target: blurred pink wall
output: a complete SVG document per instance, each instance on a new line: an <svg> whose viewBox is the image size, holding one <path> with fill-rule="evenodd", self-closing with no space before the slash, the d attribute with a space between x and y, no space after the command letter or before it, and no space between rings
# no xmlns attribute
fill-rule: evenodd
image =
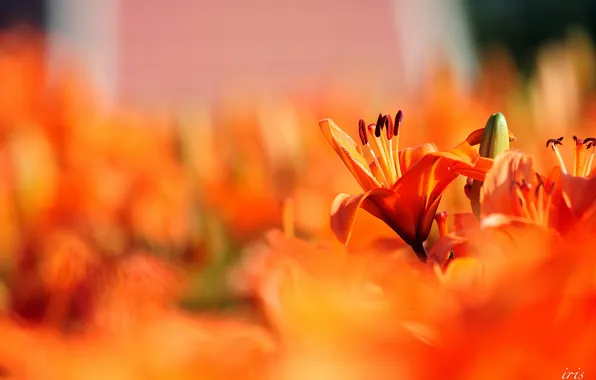
<svg viewBox="0 0 596 380"><path fill-rule="evenodd" d="M224 0L215 2L186 0L120 0L119 8L117 92L120 97L132 99L152 98L156 93L173 100L213 98L226 90L294 89L311 90L325 78L340 77L343 82L360 81L363 73L396 73L399 62L392 0Z"/></svg>
<svg viewBox="0 0 596 380"><path fill-rule="evenodd" d="M465 83L473 74L475 66L474 52L460 0L223 0L218 2L201 0L50 0L51 24L54 38L49 57L50 62L56 62L64 47L73 49L76 57L80 58L107 99L154 103L166 100L176 104L188 104L232 93L242 96L260 91L317 91L327 84L340 84L344 91L376 91L386 85L407 94L417 90L439 58L446 58L452 64L461 83Z"/></svg>

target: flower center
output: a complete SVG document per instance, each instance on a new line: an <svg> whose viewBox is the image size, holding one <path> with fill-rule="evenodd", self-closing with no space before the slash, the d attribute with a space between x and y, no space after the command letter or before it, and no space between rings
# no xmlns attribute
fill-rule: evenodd
<svg viewBox="0 0 596 380"><path fill-rule="evenodd" d="M515 196L515 202L514 209L518 215L530 220L541 226L547 227L549 222L549 212L552 202L552 195L554 187L554 183L545 184L540 175L536 173L536 181L529 183L525 179L520 182L516 181L512 183L511 189Z"/></svg>
<svg viewBox="0 0 596 380"><path fill-rule="evenodd" d="M370 164L369 164L371 172L375 178L383 187L390 188L402 175L399 159L399 149L398 145L399 137L399 131L403 117L401 109L395 117L395 123L391 116L379 114L376 124L371 124L367 127L365 121L361 119L359 122L359 136L363 147L357 148Z"/></svg>
<svg viewBox="0 0 596 380"><path fill-rule="evenodd" d="M573 136L574 144L573 166L572 175L579 177L586 177L590 176L592 169L596 146L596 139L591 137L582 140L576 136ZM547 140L546 147L551 147L554 153L563 173L568 174L567 168L558 147L563 145L563 137Z"/></svg>

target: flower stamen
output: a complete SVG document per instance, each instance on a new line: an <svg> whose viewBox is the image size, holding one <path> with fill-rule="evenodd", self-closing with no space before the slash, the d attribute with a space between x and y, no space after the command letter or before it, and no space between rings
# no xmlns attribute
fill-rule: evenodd
<svg viewBox="0 0 596 380"><path fill-rule="evenodd" d="M525 218L530 220L534 220L529 210L528 202L524 193L521 189L522 185L518 182L512 182L512 190L515 194L517 198L517 202L516 203L518 212Z"/></svg>
<svg viewBox="0 0 596 380"><path fill-rule="evenodd" d="M376 127L375 124L370 124L367 129L370 136L369 143L374 160L375 165L376 165L381 176L382 182L384 187L390 187L391 185L388 174L386 168L386 159L384 159L383 149L381 145L380 139L376 137L375 132Z"/></svg>
<svg viewBox="0 0 596 380"><path fill-rule="evenodd" d="M369 145L368 144L368 137L366 132L366 128L365 121L361 119L360 118L359 123L358 130L360 139L363 146Z"/></svg>
<svg viewBox="0 0 596 380"><path fill-rule="evenodd" d="M369 166L371 174L375 177L377 181L385 187L389 187L388 182L384 175L376 153L369 143L366 125L364 120L360 119L359 122L359 135L362 143L362 147L361 151L366 160L370 163Z"/></svg>
<svg viewBox="0 0 596 380"><path fill-rule="evenodd" d="M582 176L585 177L589 176L592 169L595 154L596 144L596 138L591 137L584 139L585 148L590 150L583 169Z"/></svg>
<svg viewBox="0 0 596 380"><path fill-rule="evenodd" d="M564 161L558 148L558 146L563 144L562 143L563 137L561 137L557 139L551 139L547 140L546 145L547 149L550 146L555 154L557 159L558 160L561 167L561 169L564 174L567 174L567 170Z"/></svg>
<svg viewBox="0 0 596 380"><path fill-rule="evenodd" d="M538 182L538 184L535 189L535 193L534 195L537 202L540 205L544 204L544 183L541 177L538 173L536 173L536 177ZM543 208L542 207L538 207L538 218L541 223L545 223L545 216L549 213L545 213Z"/></svg>
<svg viewBox="0 0 596 380"><path fill-rule="evenodd" d="M383 129L388 126L388 117L385 115L379 114L376 126L375 132L375 136L379 139L382 150L382 156L384 160L385 168L385 175L389 178L391 183L394 183L397 179L393 162L392 158L391 149L389 145L390 139L389 141L390 132L387 131L386 135L382 136Z"/></svg>
<svg viewBox="0 0 596 380"><path fill-rule="evenodd" d="M384 122L384 126L386 130L386 146L387 154L389 161L389 167L391 174L393 184L398 179L397 172L395 166L395 159L393 149L394 124L391 115L385 115Z"/></svg>
<svg viewBox="0 0 596 380"><path fill-rule="evenodd" d="M394 166L396 171L396 178L400 178L402 176L402 172L399 157L399 131L403 118L403 114L402 110L399 110L395 117L393 134L394 140L394 144L392 150L392 154L394 162Z"/></svg>
<svg viewBox="0 0 596 380"><path fill-rule="evenodd" d="M585 161L585 155L586 151L585 148L584 141L576 136L572 136L575 143L574 147L573 172L573 176L580 176L583 172Z"/></svg>
<svg viewBox="0 0 596 380"><path fill-rule="evenodd" d="M520 216L533 221L537 224L547 227L549 219L549 212L552 202L552 195L555 183L551 183L548 189L539 174L536 174L536 181L533 183L526 182L525 179L520 182L514 181L511 185L511 190L515 193L517 200L515 208Z"/></svg>
<svg viewBox="0 0 596 380"><path fill-rule="evenodd" d="M576 177L589 177L591 173L595 154L596 156L596 138L592 137L584 139L578 138L577 136L573 136L574 143L573 158L573 169L571 174ZM547 147L551 147L554 151L563 173L567 175L567 170L559 150L557 146L562 145L563 136L557 139L549 139L546 144Z"/></svg>
<svg viewBox="0 0 596 380"><path fill-rule="evenodd" d="M368 174L372 176L381 187L390 188L402 175L399 147L399 130L403 115L401 109L397 114L395 120L389 115L379 114L376 124L370 124L367 126L364 120L360 119L358 125L358 133L361 145L356 144L355 149L364 159L367 163Z"/></svg>

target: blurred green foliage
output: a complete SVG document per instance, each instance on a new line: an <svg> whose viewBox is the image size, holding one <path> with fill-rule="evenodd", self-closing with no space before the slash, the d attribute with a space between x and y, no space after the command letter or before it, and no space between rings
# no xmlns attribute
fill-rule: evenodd
<svg viewBox="0 0 596 380"><path fill-rule="evenodd" d="M593 38L596 32L596 1L590 0L464 0L467 10L474 37L480 52L493 45L500 45L506 47L513 55L518 65L524 74L528 74L532 70L538 48L542 45L551 41L564 38L569 29L579 27L588 33Z"/></svg>

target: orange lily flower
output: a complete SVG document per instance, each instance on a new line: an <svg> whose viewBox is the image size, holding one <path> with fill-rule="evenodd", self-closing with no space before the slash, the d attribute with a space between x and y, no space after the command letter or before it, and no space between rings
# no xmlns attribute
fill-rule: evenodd
<svg viewBox="0 0 596 380"><path fill-rule="evenodd" d="M542 176L534 170L532 157L518 150L508 150L496 156L491 169L487 171L480 193L480 221L472 214L456 214L456 224L454 233L447 234L446 220L438 214L436 218L441 237L428 252L434 264L451 271L458 271L460 265L468 266L476 257L460 261L460 256L470 256L467 251L473 251L482 256L491 250L486 245L486 241L500 241L504 232L507 241L498 245L511 244L517 245L525 236L535 232L545 236L546 229L556 232L554 221L564 220L566 216L560 212L565 208L558 206L563 200L559 197L561 172L556 167L549 177ZM459 251L459 255L450 253ZM456 268L447 268L455 264Z"/></svg>
<svg viewBox="0 0 596 380"><path fill-rule="evenodd" d="M577 226L579 222L584 222L596 213L596 203L593 195L596 191L596 170L593 169L593 163L596 152L596 139L591 137L584 139L573 136L574 143L573 156L573 166L570 174L566 167L558 148L562 145L563 136L557 139L549 139L546 145L551 147L561 167L555 169L560 172L559 176L561 185L561 198L564 204L561 208L561 213L566 213L566 219L559 220L557 226L560 231L568 231L573 227Z"/></svg>
<svg viewBox="0 0 596 380"><path fill-rule="evenodd" d="M526 240L533 236L541 236L541 240L555 241L580 226L589 228L593 224L586 221L596 208L594 200L589 194L596 192L596 178L583 178L590 171L590 167L578 165L578 162L590 162L583 159L581 155L584 142L592 149L590 141L576 138L576 156L573 173L578 175L568 175L562 159L561 166L554 167L548 177L541 175L535 171L533 157L517 150L509 150L496 157L491 168L486 174L480 194L481 207L479 224L465 233L442 234L429 253L435 263L444 268L447 263L451 264L449 252L457 246L465 242L470 243L480 256L486 256L491 249L485 243L505 238L503 242L493 245L498 246L513 245L510 251L516 251L520 245L527 245ZM557 157L561 157L558 149L562 139L550 139L546 146L552 146ZM453 264L466 264L456 259ZM525 257L531 260L526 250Z"/></svg>
<svg viewBox="0 0 596 380"><path fill-rule="evenodd" d="M395 124L390 116L379 115L377 123L366 126L362 119L359 123L359 133L362 145L356 144L354 140L330 119L324 119L319 122L320 127L328 141L346 165L365 192L358 195L338 194L333 202L331 213L331 227L336 237L344 244L348 244L357 212L362 208L388 225L407 243L411 246L421 261L425 261L427 256L426 250L423 244L429 234L443 192L447 186L461 174L475 179L482 180L491 163L490 159L482 159L477 151L467 142L463 142L448 151L439 152L434 143L426 143L413 148L399 149L399 129L402 118L402 112L398 111Z"/></svg>
<svg viewBox="0 0 596 380"><path fill-rule="evenodd" d="M559 150L563 138L548 140L546 145L552 149L560 164L553 169L547 178L535 172L532 157L519 151L511 150L503 153L496 158L492 167L487 173L481 192L481 216L485 217L494 214L502 214L513 220L529 222L561 233L566 232L578 222L592 214L596 207L593 196L587 196L596 190L596 177L592 176L592 165L596 140L590 138L583 140L574 136L574 157L572 175L568 172Z"/></svg>
<svg viewBox="0 0 596 380"><path fill-rule="evenodd" d="M551 224L554 187L560 180L559 171L555 169L548 178L543 177L534 170L532 157L520 151L514 150L508 150L495 158L492 168L487 172L480 196L481 208L481 220L493 214L502 214L514 220L531 223L548 228Z"/></svg>

